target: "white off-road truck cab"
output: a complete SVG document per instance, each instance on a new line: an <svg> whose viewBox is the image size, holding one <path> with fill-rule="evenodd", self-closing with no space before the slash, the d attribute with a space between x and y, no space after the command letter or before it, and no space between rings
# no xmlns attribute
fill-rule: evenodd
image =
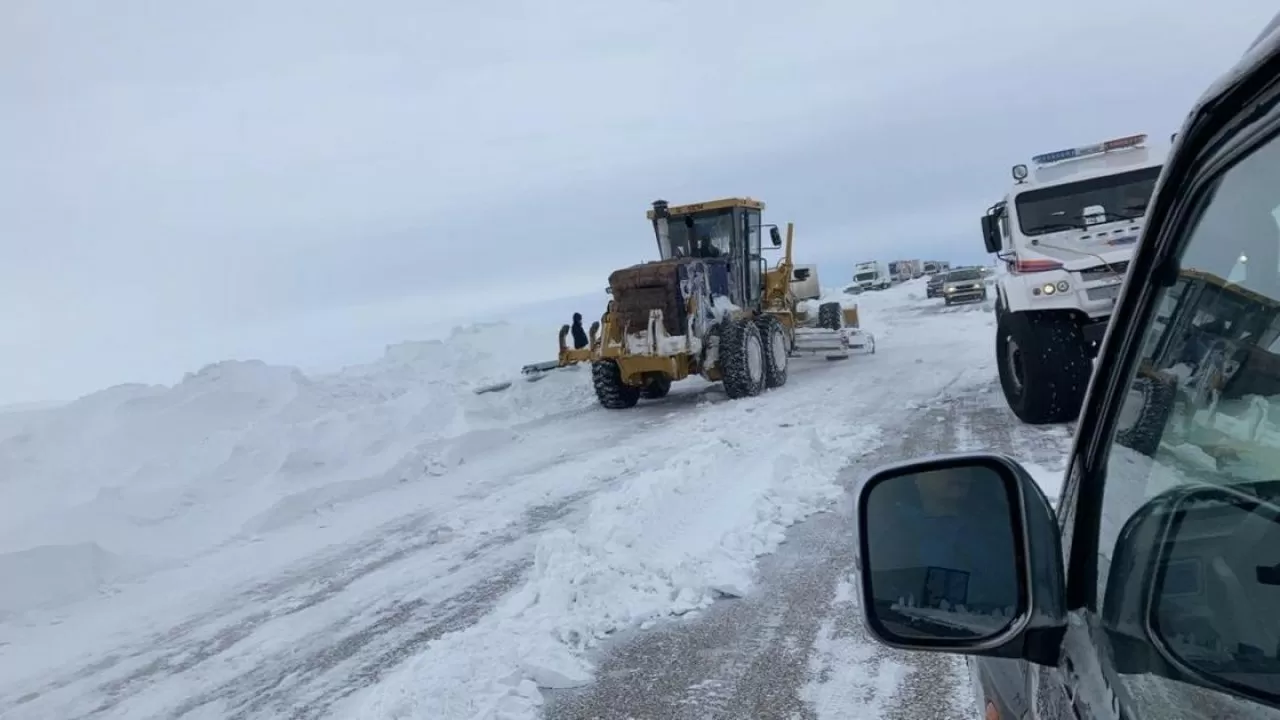
<svg viewBox="0 0 1280 720"><path fill-rule="evenodd" d="M996 281L997 359L1002 387L1011 409L1024 422L1038 424L1070 421L1077 418L1090 377L1092 365L1141 231L1146 210L1164 160L1153 158L1145 143L1147 135L1135 135L1035 156L1030 169L1025 163L1012 166L1013 186L1005 198L988 209L981 222L986 249L1004 262L1008 272Z"/></svg>

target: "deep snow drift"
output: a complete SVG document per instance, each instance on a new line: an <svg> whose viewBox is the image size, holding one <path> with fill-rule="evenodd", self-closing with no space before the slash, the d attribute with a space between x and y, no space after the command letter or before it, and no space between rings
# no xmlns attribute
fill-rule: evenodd
<svg viewBox="0 0 1280 720"><path fill-rule="evenodd" d="M495 324L456 329L447 340L390 346L381 360L311 379L294 368L270 366L257 361L231 361L208 365L173 387L129 385L113 387L52 410L9 414L0 428L0 477L5 479L5 499L0 512L0 612L28 609L38 604L78 599L103 584L200 554L227 542L314 519L325 508L382 490L412 478L444 474L476 452L488 451L493 431L590 404L590 388L567 377L550 377L543 383L516 383L508 393L475 395L470 388L500 378L510 378L528 358L554 357L554 333Z"/></svg>
<svg viewBox="0 0 1280 720"><path fill-rule="evenodd" d="M394 345L380 361L321 377L247 361L212 364L173 387L116 387L0 427L0 472L8 501L0 510L0 714L22 717L143 717L189 713L214 717L303 716L526 718L536 715L543 688L581 684L593 671L583 652L612 631L696 611L720 596L749 592L755 559L779 545L789 524L832 504L841 467L878 445L882 421L936 395L957 378L944 368L895 361L894 344L922 357L937 346L975 378L989 376L991 316L979 307L919 310L925 292L920 281L842 301L857 303L880 352L839 363L795 359L787 387L730 403L716 386L694 380L677 385L669 398L617 413L597 407L584 369L555 372L532 384L517 377L520 364L554 356L555 328L477 327L457 330L448 341ZM514 378L507 392L474 395L477 385Z"/></svg>

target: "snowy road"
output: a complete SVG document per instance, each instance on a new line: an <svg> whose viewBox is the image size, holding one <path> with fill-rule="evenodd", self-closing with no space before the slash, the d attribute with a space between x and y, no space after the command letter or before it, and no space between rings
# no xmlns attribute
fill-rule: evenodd
<svg viewBox="0 0 1280 720"><path fill-rule="evenodd" d="M856 707L866 716L906 720L924 718L967 720L981 716L972 700L967 667L962 660L938 655L906 653L878 646L865 635L854 601L851 548L855 536L849 495L833 511L815 515L790 528L785 545L761 561L757 591L746 597L718 603L700 616L668 622L647 631L629 632L602 651L598 683L584 691L565 691L552 698L545 717L555 720L598 718L844 718ZM879 464L943 452L977 450L1004 452L1040 467L1059 467L1071 435L1066 427L1026 427L1013 422L987 366L954 367L954 381L922 407L911 409L898 424L884 426L885 436L895 439L841 471L841 484L851 490L859 477ZM869 400L890 403L895 390L891 387ZM902 361L901 354L884 355Z"/></svg>
<svg viewBox="0 0 1280 720"><path fill-rule="evenodd" d="M252 389L271 401L239 402L258 415L206 466L211 479L255 461L275 469L267 483L259 470L191 488L158 487L124 513L123 491L111 485L76 491L77 505L64 510L45 498L30 507L67 518L103 515L105 503L125 520L0 556L0 581L26 579L26 596L0 590L0 687L0 718L531 717L839 717L878 707L886 717L915 717L922 701L936 718L965 716L967 680L952 660L888 653L863 637L849 591L849 516L831 511L861 472L881 461L946 450L992 448L1057 468L1069 437L1067 429L1016 427L992 385L991 314L982 306L946 308L891 290L864 301L867 323L878 335L880 352L841 363L796 363L787 387L749 400L726 402L718 389L689 382L667 400L612 414L592 405L581 374L562 373L498 396L462 396L452 421L443 421L438 384L404 380L403 357L352 377L281 381L252 368ZM31 473L42 467L28 448L68 422L63 419L7 439L0 460ZM91 593L68 594L80 556L87 552L98 575ZM157 403L191 406L187 384L145 399L148 429ZM202 403L226 396L227 380L196 377ZM350 436L369 424L399 427L391 443L384 428L353 451ZM297 445L268 458L266 438ZM100 576L120 566L134 569L110 582ZM61 478L93 473L57 465ZM139 466L166 469L166 456ZM201 431L203 448L220 436ZM314 479L342 461L342 472Z"/></svg>

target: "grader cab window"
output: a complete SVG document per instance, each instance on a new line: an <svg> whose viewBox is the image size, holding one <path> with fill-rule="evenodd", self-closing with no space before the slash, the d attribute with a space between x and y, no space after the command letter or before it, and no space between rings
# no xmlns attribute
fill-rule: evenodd
<svg viewBox="0 0 1280 720"><path fill-rule="evenodd" d="M668 245L664 247L660 245L660 254L663 259L669 259L675 257L727 257L731 249L733 233L733 213L730 208L719 212L670 218L668 222Z"/></svg>

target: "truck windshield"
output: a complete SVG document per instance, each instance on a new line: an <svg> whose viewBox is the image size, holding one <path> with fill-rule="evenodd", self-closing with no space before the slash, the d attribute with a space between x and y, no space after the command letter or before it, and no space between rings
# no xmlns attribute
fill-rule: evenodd
<svg viewBox="0 0 1280 720"><path fill-rule="evenodd" d="M870 271L866 271L860 272L854 275L854 279L857 281L875 280L878 274L874 269Z"/></svg>
<svg viewBox="0 0 1280 720"><path fill-rule="evenodd" d="M1160 165L1046 188L1029 190L1018 195L1015 202L1019 225L1024 235L1032 236L1076 228L1084 229L1088 227L1087 218L1100 218L1101 223L1135 219L1143 216L1161 170ZM1101 214L1094 206L1102 208Z"/></svg>

